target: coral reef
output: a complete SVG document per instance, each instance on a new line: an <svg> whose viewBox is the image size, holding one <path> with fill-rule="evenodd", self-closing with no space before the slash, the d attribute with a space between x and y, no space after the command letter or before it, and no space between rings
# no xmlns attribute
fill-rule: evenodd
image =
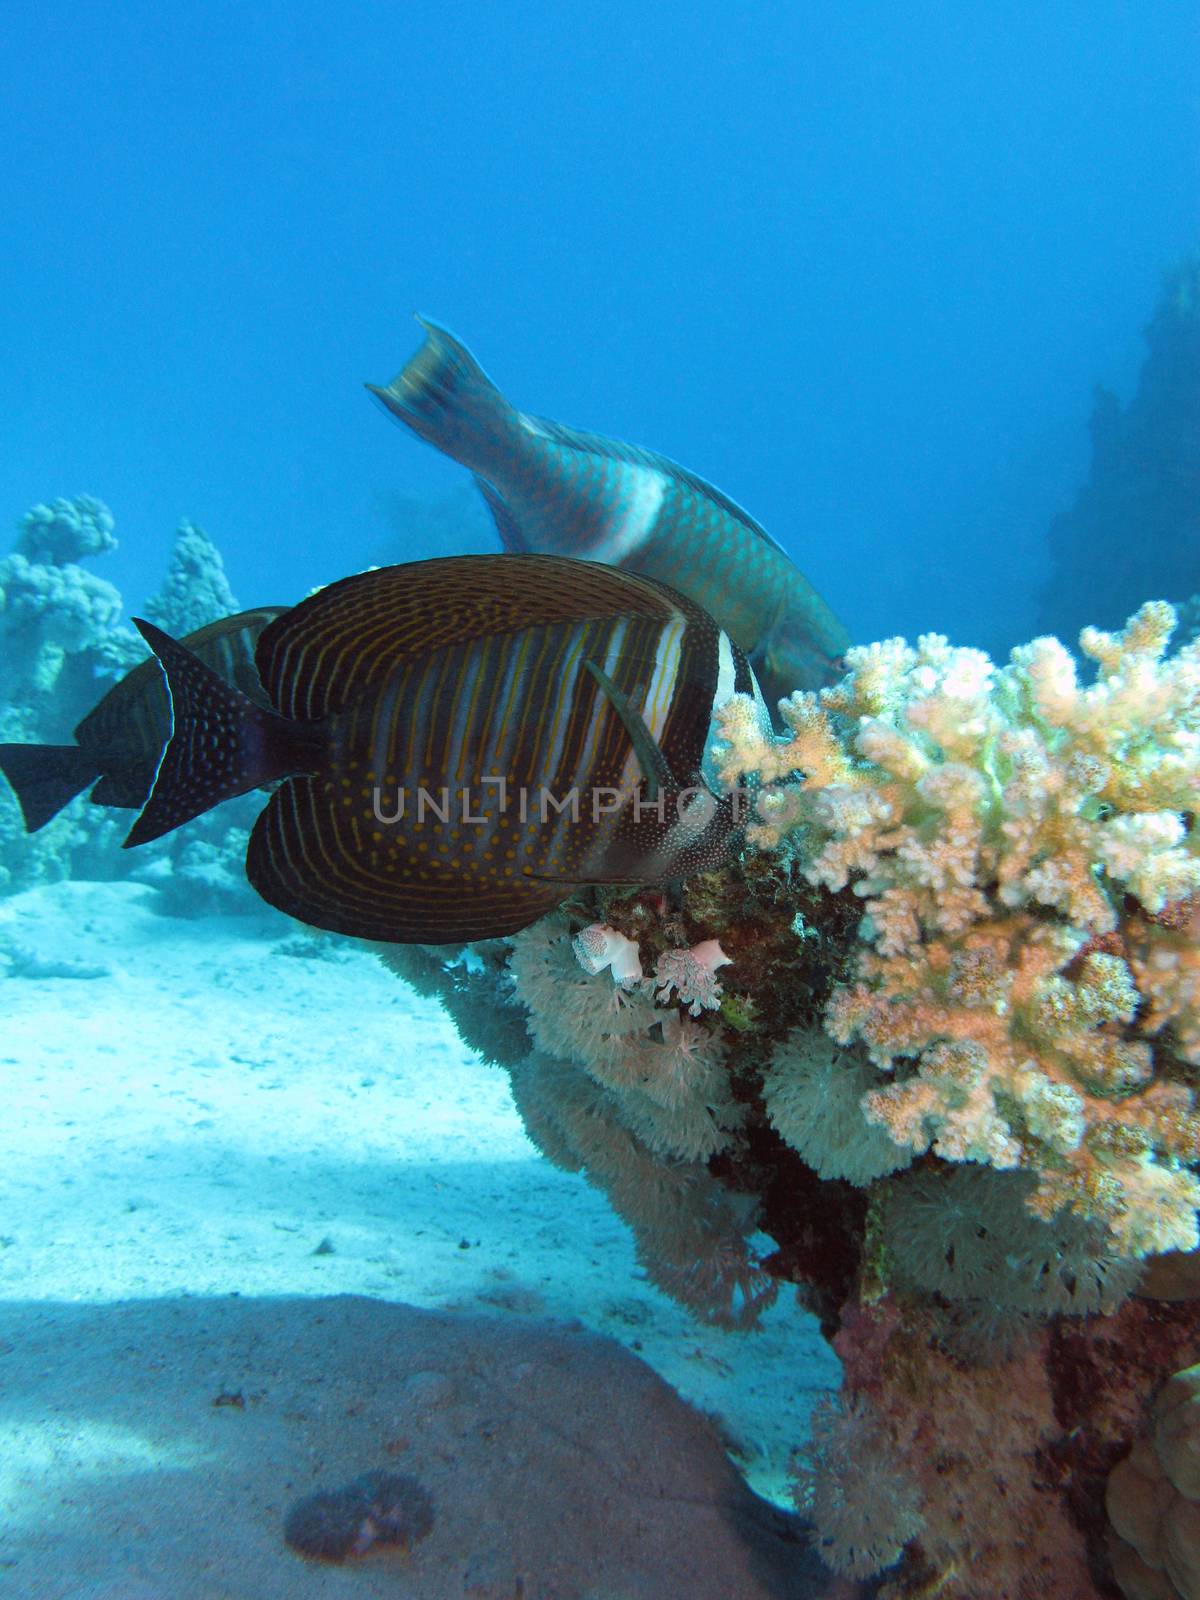
<svg viewBox="0 0 1200 1600"><path fill-rule="evenodd" d="M1182 598L1192 594L1200 581L1200 258L1182 260L1166 274L1161 295L1145 333L1148 349L1135 395L1124 408L1112 390L1098 388L1090 424L1092 458L1090 475L1073 508L1055 519L1048 534L1054 570L1042 593L1038 627L1070 637L1089 619L1112 627L1148 592Z"/></svg>
<svg viewBox="0 0 1200 1600"><path fill-rule="evenodd" d="M134 633L120 624L121 598L115 587L80 564L116 549L113 518L102 501L85 495L34 506L20 521L13 553L0 561L0 741L66 743L75 724L105 690L144 653ZM82 807L76 806L36 836L26 837L21 813L6 784L0 783L0 893L62 878L79 869L87 856L103 855L116 841L115 830L98 817L94 831L81 821Z"/></svg>
<svg viewBox="0 0 1200 1600"><path fill-rule="evenodd" d="M122 600L115 587L79 564L116 548L112 516L102 502L88 495L36 505L21 520L13 552L0 563L0 736L9 739L65 735L90 703L96 677L116 677L131 661L127 636L117 632Z"/></svg>
<svg viewBox="0 0 1200 1600"><path fill-rule="evenodd" d="M100 499L85 495L34 506L20 521L14 550L0 562L0 742L68 744L74 728L113 684L148 654L140 637L121 619L122 599L115 587L80 564L116 549L113 516ZM189 915L253 905L242 866L246 835L256 808L249 802L225 809L207 825L132 856L119 849L130 817L78 798L38 832L27 834L15 797L0 779L0 894L67 877L102 880L131 875L158 886L162 910ZM202 531L185 520L179 527L164 583L144 611L170 631L184 633L238 609L217 549Z"/></svg>
<svg viewBox="0 0 1200 1600"><path fill-rule="evenodd" d="M798 852L806 880L835 894L851 886L865 906L850 980L832 994L823 1022L839 1045L859 1043L887 1081L862 1095L863 1117L915 1152L1037 1174L1028 1205L1047 1220L1064 1208L1107 1227L1117 1254L1129 1257L1196 1246L1200 1131L1190 1069L1200 1062L1200 982L1195 935L1200 853L1190 819L1200 807L1200 647L1164 655L1175 613L1156 602L1143 607L1118 635L1085 629L1080 648L1098 664L1098 682L1082 688L1071 654L1049 637L1015 650L1006 668L930 634L913 649L898 640L849 652L847 678L819 696L801 693L781 706L792 736L769 748L750 723L751 701L735 699L724 714L726 776L757 772L768 782L751 835L759 845Z"/></svg>
<svg viewBox="0 0 1200 1600"><path fill-rule="evenodd" d="M160 590L144 605L144 617L175 637L186 635L221 617L228 616L240 609L230 587L219 551L205 532L185 518L178 525L166 576Z"/></svg>
<svg viewBox="0 0 1200 1600"><path fill-rule="evenodd" d="M1172 607L1151 603L1115 634L1086 629L1080 645L1097 672L1085 685L1071 654L1053 638L1018 648L1004 667L934 636L852 650L840 684L782 702L785 736L765 736L749 702L729 701L717 754L725 780L758 785L749 853L670 892L582 889L556 916L512 938L458 951L390 950L383 959L445 1003L465 1041L505 1068L531 1138L553 1162L586 1173L631 1226L647 1273L701 1317L748 1328L782 1282L815 1312L844 1364L842 1400L822 1410L795 1479L797 1500L844 1596L1113 1597L1104 1482L1135 1436L1146 1399L1171 1371L1200 1358L1195 1272L1200 1152L1197 921L1200 898L1200 645L1168 653Z"/></svg>

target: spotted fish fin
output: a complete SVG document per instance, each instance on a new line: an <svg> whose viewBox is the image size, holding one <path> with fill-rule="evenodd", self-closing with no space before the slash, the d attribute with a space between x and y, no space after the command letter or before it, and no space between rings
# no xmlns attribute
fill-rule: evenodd
<svg viewBox="0 0 1200 1600"><path fill-rule="evenodd" d="M0 744L0 768L13 790L20 806L27 834L41 829L77 794L101 774L96 756L73 745L28 744Z"/></svg>
<svg viewBox="0 0 1200 1600"><path fill-rule="evenodd" d="M384 386L366 384L367 389L388 414L452 458L476 471L503 461L511 462L513 444L520 439L520 418L461 341L434 322L417 317L427 336L422 345L391 382Z"/></svg>
<svg viewBox="0 0 1200 1600"><path fill-rule="evenodd" d="M256 704L214 672L189 649L153 625L135 617L134 622L163 667L171 699L173 729L158 768L151 794L124 842L125 849L141 845L168 832L226 800L279 777L312 768L326 748L322 729L294 723Z"/></svg>
<svg viewBox="0 0 1200 1600"><path fill-rule="evenodd" d="M583 665L612 706L631 741L647 786L647 799L652 803L656 801L660 787L667 788L675 787L675 779L662 752L641 715L622 692L596 663L587 660Z"/></svg>
<svg viewBox="0 0 1200 1600"><path fill-rule="evenodd" d="M499 494L486 479L476 475L475 481L493 519L504 550L511 554L525 553L529 548L518 524Z"/></svg>
<svg viewBox="0 0 1200 1600"><path fill-rule="evenodd" d="M307 924L361 938L398 943L450 944L514 933L557 907L579 884L545 882L526 876L465 892L461 877L430 867L424 874L407 877L386 870L386 855L374 861L359 818L344 819L331 782L316 776L299 776L284 784L272 797L252 831L246 864L248 880L264 900Z"/></svg>

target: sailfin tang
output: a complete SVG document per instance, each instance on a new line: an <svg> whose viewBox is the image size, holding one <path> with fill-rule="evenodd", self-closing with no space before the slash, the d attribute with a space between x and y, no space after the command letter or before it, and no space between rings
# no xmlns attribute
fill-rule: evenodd
<svg viewBox="0 0 1200 1600"><path fill-rule="evenodd" d="M312 926L384 942L447 944L501 936L520 930L555 908L577 885L540 882L523 877L506 883L465 888L460 876L433 868L408 876L388 870L387 842L374 859L360 820L343 816L330 783L320 777L300 776L276 791L253 829L245 863L250 884L270 904Z"/></svg>
<svg viewBox="0 0 1200 1600"><path fill-rule="evenodd" d="M173 730L159 765L150 797L124 842L125 849L141 845L168 832L227 799L293 772L311 769L324 744L319 730L301 728L255 703L216 674L189 649L153 625L137 618L133 621L163 666L171 699Z"/></svg>
<svg viewBox="0 0 1200 1600"><path fill-rule="evenodd" d="M109 808L140 810L148 798L153 782L155 766L138 761L129 761L106 773L92 791L90 798L92 803Z"/></svg>
<svg viewBox="0 0 1200 1600"><path fill-rule="evenodd" d="M13 789L21 809L27 833L33 833L41 829L77 794L100 775L100 766L94 755L74 745L22 744L0 744L0 769Z"/></svg>

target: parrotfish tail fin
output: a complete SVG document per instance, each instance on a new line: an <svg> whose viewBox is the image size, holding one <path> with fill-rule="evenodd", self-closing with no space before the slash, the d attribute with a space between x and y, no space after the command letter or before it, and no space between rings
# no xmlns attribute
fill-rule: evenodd
<svg viewBox="0 0 1200 1600"><path fill-rule="evenodd" d="M641 768L647 791L646 798L651 804L656 802L660 788L671 789L677 785L664 755L649 729L642 715L601 668L593 661L585 661L584 666L611 705L629 737Z"/></svg>
<svg viewBox="0 0 1200 1600"><path fill-rule="evenodd" d="M0 769L13 789L21 809L27 833L34 833L44 826L77 794L100 776L100 767L95 756L75 745L25 744L0 744Z"/></svg>
<svg viewBox="0 0 1200 1600"><path fill-rule="evenodd" d="M455 460L486 476L510 456L520 430L519 417L464 345L437 324L418 317L426 332L425 342L387 386L365 385L389 414Z"/></svg>
<svg viewBox="0 0 1200 1600"><path fill-rule="evenodd" d="M313 768L323 744L318 729L290 720L260 706L216 674L189 649L148 622L134 618L135 624L163 667L171 699L173 731L160 762L150 796L124 842L124 848L135 847L163 835L224 801L276 778Z"/></svg>

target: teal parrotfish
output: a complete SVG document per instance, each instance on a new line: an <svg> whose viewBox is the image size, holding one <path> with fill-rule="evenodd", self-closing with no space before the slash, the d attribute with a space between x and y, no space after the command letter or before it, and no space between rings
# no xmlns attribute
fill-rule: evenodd
<svg viewBox="0 0 1200 1600"><path fill-rule="evenodd" d="M105 807L138 809L146 802L171 728L170 702L160 666L152 656L139 663L114 684L74 729L72 744L0 743L0 767L19 801L27 833L34 833L47 824L76 794L92 784L91 802ZM254 698L262 695L253 663L253 651L259 632L285 608L259 607L221 618L187 635L181 642L208 666Z"/></svg>
<svg viewBox="0 0 1200 1600"><path fill-rule="evenodd" d="M493 554L444 558L370 570L320 589L265 627L254 656L269 710L226 683L192 652L149 624L136 623L164 666L175 724L149 799L125 842L134 847L253 787L281 780L253 827L246 858L247 879L264 899L309 925L381 941L445 944L508 934L538 919L585 883L662 883L722 862L741 836L740 797L717 792L710 751L719 709L734 692L755 695L766 727L766 711L744 652L695 602L657 582L600 564L553 556Z"/></svg>
<svg viewBox="0 0 1200 1600"><path fill-rule="evenodd" d="M366 385L389 414L473 473L507 552L557 553L607 563L666 583L699 603L745 652L769 701L834 681L850 639L843 625L784 550L746 511L702 478L657 453L523 412L511 405L462 343L435 323L419 317L426 334L423 345L387 386Z"/></svg>

